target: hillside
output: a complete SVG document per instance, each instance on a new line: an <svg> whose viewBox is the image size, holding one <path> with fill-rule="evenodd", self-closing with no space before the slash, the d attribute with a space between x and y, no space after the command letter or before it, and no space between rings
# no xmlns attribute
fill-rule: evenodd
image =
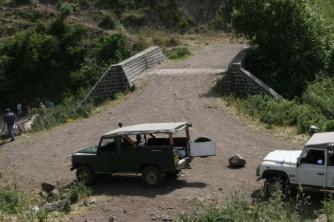
<svg viewBox="0 0 334 222"><path fill-rule="evenodd" d="M227 27L224 22L223 9L228 8L220 1L213 0L198 7L194 7L201 2L180 2L175 0L161 1L105 1L101 0L89 1L50 1L9 0L0 2L0 72L2 100L0 102L0 107L14 107L18 103L22 103L26 106L35 106L42 102L59 104L65 98L82 96L97 80L105 68L111 64L116 63L153 44L161 46L165 50L183 44L179 39L182 34L187 33L205 32L211 29L218 29ZM20 92L14 90L21 88Z"/></svg>

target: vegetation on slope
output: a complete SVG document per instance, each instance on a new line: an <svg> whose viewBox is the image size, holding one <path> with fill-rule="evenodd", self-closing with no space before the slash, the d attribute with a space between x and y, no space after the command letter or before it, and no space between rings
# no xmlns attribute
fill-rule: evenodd
<svg viewBox="0 0 334 222"><path fill-rule="evenodd" d="M301 133L306 131L310 125L317 125L321 130L326 131L334 130L332 107L331 103L334 98L333 60L334 50L334 43L332 21L329 13L334 6L328 7L325 20L318 7L326 7L327 1L318 1L316 5L314 1L300 0L252 0L248 1L236 0L234 5L233 26L239 35L243 35L250 40L251 48L245 62L246 67L257 76L281 94L286 99L280 99L258 96L252 96L245 98L238 98L235 103L245 113L269 125L290 126L296 126Z"/></svg>
<svg viewBox="0 0 334 222"><path fill-rule="evenodd" d="M107 67L124 59L143 49L153 43L167 48L179 44L178 40L174 38L149 39L139 30L143 27L150 27L154 29L167 29L175 32L182 33L200 24L200 17L192 18L177 0L160 0L156 1L144 0L119 0L115 1L103 0L38 0L6 0L0 2L0 63L0 92L2 96L0 103L0 109L7 107L14 108L17 103L23 103L24 107L31 106L36 106L41 102L47 103L51 101L55 104L61 104L65 98L74 97L78 99L93 85ZM212 17L218 25L220 17L221 7L217 7L217 14L211 10ZM223 2L211 0L213 5L221 5Z"/></svg>

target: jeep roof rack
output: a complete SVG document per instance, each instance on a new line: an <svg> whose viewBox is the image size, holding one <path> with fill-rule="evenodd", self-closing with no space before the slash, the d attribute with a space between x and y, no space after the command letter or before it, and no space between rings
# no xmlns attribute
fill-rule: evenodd
<svg viewBox="0 0 334 222"><path fill-rule="evenodd" d="M330 145L333 144L334 144L334 132L325 132L323 133L317 133L313 134L313 135L308 141L305 146L306 147L323 148L330 148L328 147L334 148Z"/></svg>
<svg viewBox="0 0 334 222"><path fill-rule="evenodd" d="M185 129L187 127L191 127L191 124L186 122L168 122L164 123L150 123L135 125L119 128L115 130L109 132L103 135L103 136L108 137L106 136L123 135L127 135L131 134L134 135L147 133L145 134L164 133L174 133L181 130Z"/></svg>

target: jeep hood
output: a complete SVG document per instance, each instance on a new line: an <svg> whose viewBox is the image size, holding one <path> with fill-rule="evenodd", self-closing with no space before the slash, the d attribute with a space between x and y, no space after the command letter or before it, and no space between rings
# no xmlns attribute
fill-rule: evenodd
<svg viewBox="0 0 334 222"><path fill-rule="evenodd" d="M90 146L82 147L82 148L75 152L73 153L77 154L79 153L88 154L96 154L97 150L97 146L95 145Z"/></svg>
<svg viewBox="0 0 334 222"><path fill-rule="evenodd" d="M284 164L294 165L297 163L297 159L300 155L302 151L300 150L296 151L280 150L276 150L274 151L269 153L264 159L264 161L269 161L277 163Z"/></svg>

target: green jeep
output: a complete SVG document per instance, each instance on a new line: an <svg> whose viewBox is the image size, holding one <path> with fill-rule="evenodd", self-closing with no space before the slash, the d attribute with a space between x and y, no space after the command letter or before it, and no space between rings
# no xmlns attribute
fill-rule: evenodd
<svg viewBox="0 0 334 222"><path fill-rule="evenodd" d="M193 157L200 157L213 156L216 152L215 143L205 137L201 137L191 142L189 129L191 124L184 122L173 122L171 123L156 123L135 125L126 127L122 127L107 133L102 136L98 145L85 147L77 151L72 154L72 165L71 170L76 169L77 180L81 181L87 184L92 184L96 175L102 174L129 173L142 174L143 181L150 186L157 186L163 183L166 175L176 176L180 173L181 169L188 168ZM184 134L177 137L175 134Z"/></svg>

